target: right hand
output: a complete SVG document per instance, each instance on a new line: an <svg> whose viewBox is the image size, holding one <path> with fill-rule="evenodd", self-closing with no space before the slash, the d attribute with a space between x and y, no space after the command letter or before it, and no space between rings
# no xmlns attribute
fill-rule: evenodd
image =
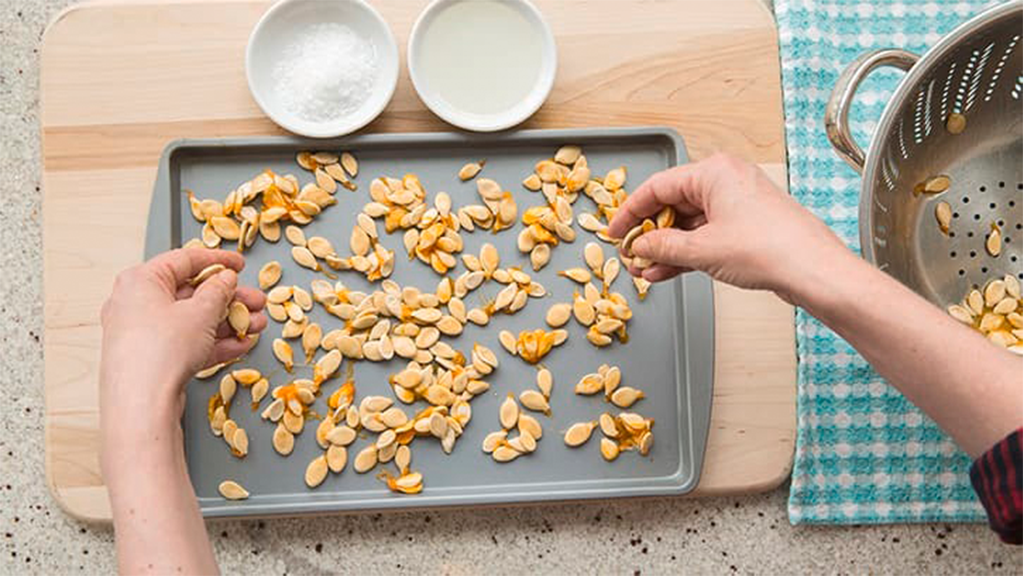
<svg viewBox="0 0 1024 576"><path fill-rule="evenodd" d="M763 172L754 165L729 156L719 154L705 160L660 172L643 183L619 209L608 230L610 237L621 238L634 226L669 205L676 211L675 227L648 232L631 245L634 253L655 263L642 271L631 267L630 273L654 282L666 280L686 271L699 270L720 281L743 288L772 290L790 303L797 303L803 282L852 255L830 229L787 194L771 183Z"/></svg>

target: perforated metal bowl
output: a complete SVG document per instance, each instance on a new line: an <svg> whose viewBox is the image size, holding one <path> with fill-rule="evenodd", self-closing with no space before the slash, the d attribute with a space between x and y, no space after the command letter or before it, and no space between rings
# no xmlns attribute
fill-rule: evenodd
<svg viewBox="0 0 1024 576"><path fill-rule="evenodd" d="M922 57L900 50L883 50L865 54L850 64L839 78L827 106L825 122L827 134L838 154L863 176L859 218L861 249L866 259L941 307L960 300L970 287L984 284L987 279L1005 274L1022 275L1022 59L1021 55L1022 3L1014 2L990 9L952 31ZM853 140L847 121L848 112L859 83L873 70L881 66L893 66L907 71L881 118L866 155ZM936 195L914 195L914 186L930 177L947 174L953 183L946 192ZM953 207L953 219L949 235L942 234L934 215L935 203L945 201ZM1004 241L1001 255L993 258L985 250L985 239L993 224L1000 228ZM952 135L945 127L951 113L963 114L967 121L964 132Z"/></svg>

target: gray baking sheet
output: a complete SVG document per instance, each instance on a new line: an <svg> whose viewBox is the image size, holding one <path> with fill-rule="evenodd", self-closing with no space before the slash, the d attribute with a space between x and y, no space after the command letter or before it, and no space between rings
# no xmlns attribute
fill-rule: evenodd
<svg viewBox="0 0 1024 576"><path fill-rule="evenodd" d="M536 368L507 354L497 342L497 331L543 327L546 310L555 302L570 302L576 285L555 272L582 264L582 247L594 237L581 229L575 243L557 246L547 267L533 276L551 292L513 316L496 316L485 329L471 325L451 344L467 352L475 340L497 352L501 366L489 377L490 391L472 400L472 419L451 455L445 455L435 439L419 438L412 443L412 468L424 474L424 492L410 496L391 493L373 473L355 474L351 459L372 437L361 436L349 449L350 463L341 474L331 474L318 489L307 488L302 477L307 463L322 452L314 440L316 421L308 423L289 458L280 456L272 448L273 425L248 408L248 390L240 390L230 415L249 433L250 449L244 460L233 457L224 441L210 433L206 413L207 400L216 391L220 376L189 383L183 423L188 467L203 514L209 517L291 514L620 497L681 495L693 489L699 480L710 419L714 350L711 280L698 273L652 287L646 302L639 302L627 272L620 275L612 288L630 299L635 315L629 325L630 342L599 349L586 342L584 328L570 320L568 341L542 361L554 374L551 418L535 413L545 430L536 452L505 464L496 463L479 448L486 433L499 429L497 408L508 392L517 393L535 386ZM367 200L370 179L383 175L417 174L430 194L447 190L455 207L479 202L474 181L460 183L455 174L465 162L487 158L482 176L495 179L514 194L521 214L527 207L543 203L543 195L525 190L520 184L537 160L551 156L560 144L581 144L596 175L623 164L628 168L627 189L632 190L657 171L687 162L682 138L670 128L637 128L544 130L487 135L444 133L366 135L330 141L277 137L174 141L166 147L161 160L149 216L146 258L200 235L200 224L191 217L184 189L220 200L230 191L265 168L296 175L303 184L313 177L294 162L299 150L351 150L360 161L357 193L338 188L338 204L328 208L305 229L306 236L324 235L344 256L355 217ZM563 444L562 434L573 422L595 420L602 411L619 412L600 395L588 397L573 394L574 383L603 363L621 366L624 384L642 389L647 396L630 409L654 419L655 446L647 457L628 451L609 464L599 454L599 430L582 448L570 449ZM256 272L265 261L278 260L284 268L283 284L308 285L318 275L293 263L286 240L273 244L260 240L246 253L248 264L240 280L254 286ZM295 377L308 377L310 370L301 366L289 377L274 359L269 346L282 327L273 321L257 348L238 365L260 369L276 387ZM519 225L496 235L482 231L464 234L465 252L476 253L484 241L498 246L503 266L517 265L529 270L528 256L515 249ZM357 397L392 394L385 380L405 362L397 357L389 363L357 362L355 369ZM429 267L403 259L401 232L383 237L383 243L400 254L393 280L432 291L440 279ZM216 490L223 479L236 479L252 493L245 501L225 501ZM341 324L318 306L310 316L327 331ZM354 289L373 290L359 273L342 273L340 279ZM342 383L337 379L324 383L316 410L323 414L325 398ZM497 292L495 284L486 284L467 298L467 305ZM595 211L590 199L581 195L573 211ZM601 242L607 258L615 249ZM423 406L404 407L409 414Z"/></svg>

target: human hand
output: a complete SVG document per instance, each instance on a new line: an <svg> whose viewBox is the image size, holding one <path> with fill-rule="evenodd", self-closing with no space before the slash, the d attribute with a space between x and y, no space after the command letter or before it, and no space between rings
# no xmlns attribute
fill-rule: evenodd
<svg viewBox="0 0 1024 576"><path fill-rule="evenodd" d="M650 231L631 244L633 253L655 263L643 270L630 268L631 273L651 281L662 281L691 270L703 271L717 280L743 288L772 290L791 303L797 303L804 284L819 271L852 255L826 225L771 183L763 172L756 166L726 155L717 155L703 161L660 172L643 183L620 208L609 226L608 235L620 239L634 226L669 205L676 211L675 227Z"/></svg>
<svg viewBox="0 0 1024 576"><path fill-rule="evenodd" d="M103 333L100 374L101 384L101 410L104 427L120 423L133 425L125 419L161 417L162 421L177 422L182 413L185 384L199 369L244 355L256 342L255 335L268 325L262 310L265 298L262 292L253 288L237 287L237 272L244 267L244 258L239 254L222 250L178 249L159 255L147 262L124 271L117 276L111 295L104 305L101 314ZM238 339L225 321L227 307L233 300L240 300L250 309L251 319L248 338ZM218 262L228 268L194 288L187 282L205 268Z"/></svg>

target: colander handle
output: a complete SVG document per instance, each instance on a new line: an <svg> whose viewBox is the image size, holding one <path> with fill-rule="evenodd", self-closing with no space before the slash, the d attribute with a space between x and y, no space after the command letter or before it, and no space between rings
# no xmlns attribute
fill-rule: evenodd
<svg viewBox="0 0 1024 576"><path fill-rule="evenodd" d="M884 49L863 54L847 66L838 79L833 89L826 107L825 116L825 127L828 138L838 155L859 173L862 173L865 162L865 153L855 141L850 131L848 115L854 96L863 80L874 70L882 66L891 66L907 71L918 61L919 56L903 50L895 49Z"/></svg>

